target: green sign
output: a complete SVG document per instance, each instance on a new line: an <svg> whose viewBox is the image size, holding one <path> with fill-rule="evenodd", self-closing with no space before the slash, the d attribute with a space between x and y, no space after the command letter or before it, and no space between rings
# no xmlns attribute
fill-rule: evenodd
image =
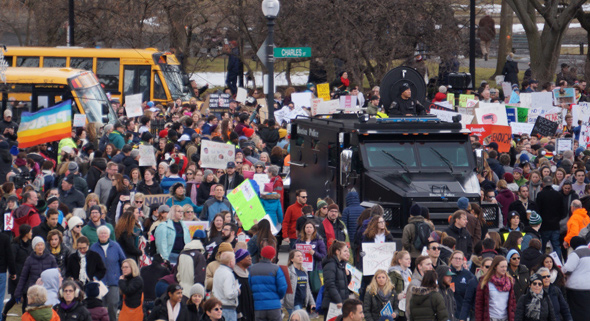
<svg viewBox="0 0 590 321"><path fill-rule="evenodd" d="M288 47L284 48L274 48L274 57L277 58L304 58L311 57L311 48L309 47Z"/></svg>
<svg viewBox="0 0 590 321"><path fill-rule="evenodd" d="M248 178L244 182L230 192L227 197L243 225L244 230L249 230L254 224L254 220L260 221L266 214L258 196L251 184Z"/></svg>

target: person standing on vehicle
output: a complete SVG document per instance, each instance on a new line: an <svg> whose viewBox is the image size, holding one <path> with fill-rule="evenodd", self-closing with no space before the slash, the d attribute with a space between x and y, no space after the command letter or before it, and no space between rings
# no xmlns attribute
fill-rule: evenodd
<svg viewBox="0 0 590 321"><path fill-rule="evenodd" d="M409 83L403 83L399 89L398 95L387 109L387 113L389 117L398 116L413 116L424 115L426 114L426 110L422 104L417 100L412 98L412 92Z"/></svg>

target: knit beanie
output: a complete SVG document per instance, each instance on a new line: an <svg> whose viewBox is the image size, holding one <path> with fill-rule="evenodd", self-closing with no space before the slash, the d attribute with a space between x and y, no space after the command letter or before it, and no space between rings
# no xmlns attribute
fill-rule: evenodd
<svg viewBox="0 0 590 321"><path fill-rule="evenodd" d="M511 249L508 253L506 257L507 260L510 261L511 257L516 254L520 254L519 253L516 249Z"/></svg>
<svg viewBox="0 0 590 321"><path fill-rule="evenodd" d="M513 169L513 173L518 173L522 175L524 173L522 168L519 168L517 167Z"/></svg>
<svg viewBox="0 0 590 321"><path fill-rule="evenodd" d="M469 204L469 200L465 197L458 198L457 205L460 210L465 210L467 209Z"/></svg>
<svg viewBox="0 0 590 321"><path fill-rule="evenodd" d="M196 283L190 288L189 297L191 297L196 294L202 295L201 296L201 297L205 298L205 291L203 285Z"/></svg>
<svg viewBox="0 0 590 321"><path fill-rule="evenodd" d="M320 209L324 207L325 206L327 206L327 202L326 202L323 200L319 198L318 199L316 205L317 205L317 209Z"/></svg>
<svg viewBox="0 0 590 321"><path fill-rule="evenodd" d="M251 254L246 250L242 249L238 249L235 253L236 264L243 260L244 259Z"/></svg>
<svg viewBox="0 0 590 321"><path fill-rule="evenodd" d="M100 294L100 290L99 283L97 282L89 282L85 287L85 291L88 298L95 298L99 296Z"/></svg>
<svg viewBox="0 0 590 321"><path fill-rule="evenodd" d="M206 179L208 176L213 174L213 171L209 170L211 169L206 169L203 173L203 181L206 181Z"/></svg>
<svg viewBox="0 0 590 321"><path fill-rule="evenodd" d="M575 236L570 240L570 244L571 248L575 250L578 247L587 245L587 243L584 238L583 238L579 236Z"/></svg>
<svg viewBox="0 0 590 321"><path fill-rule="evenodd" d="M233 248L230 242L223 242L219 245L218 250L216 256L216 260L218 260L222 252L233 252Z"/></svg>
<svg viewBox="0 0 590 321"><path fill-rule="evenodd" d="M73 216L68 220L67 225L68 229L71 231L76 225L83 224L83 220L79 217L77 216Z"/></svg>
<svg viewBox="0 0 590 321"><path fill-rule="evenodd" d="M37 236L33 238L32 243L32 247L34 251L36 245L39 243L44 243L44 241L42 237L38 236Z"/></svg>
<svg viewBox="0 0 590 321"><path fill-rule="evenodd" d="M514 182L514 177L512 173L510 173L506 172L503 176L506 181L506 182L510 184Z"/></svg>
<svg viewBox="0 0 590 321"><path fill-rule="evenodd" d="M413 216L420 216L422 213L420 205L416 204L415 204L411 206L410 211L410 215Z"/></svg>
<svg viewBox="0 0 590 321"><path fill-rule="evenodd" d="M271 260L275 257L276 253L276 251L274 247L266 245L261 251L261 256L264 258ZM237 260L236 261L237 263Z"/></svg>
<svg viewBox="0 0 590 321"><path fill-rule="evenodd" d="M530 283L534 282L535 281L542 281L542 276L537 273L535 273L530 276Z"/></svg>
<svg viewBox="0 0 590 321"><path fill-rule="evenodd" d="M328 206L328 211L334 210L334 209L339 211L339 206L336 204L332 204Z"/></svg>
<svg viewBox="0 0 590 321"><path fill-rule="evenodd" d="M529 223L531 226L534 225L538 225L542 223L542 219L540 215L535 211L532 211L531 215L529 219Z"/></svg>

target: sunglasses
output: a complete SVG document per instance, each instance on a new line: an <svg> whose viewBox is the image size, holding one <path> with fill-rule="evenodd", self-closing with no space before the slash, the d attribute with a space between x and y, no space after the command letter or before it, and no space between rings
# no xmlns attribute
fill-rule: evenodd
<svg viewBox="0 0 590 321"><path fill-rule="evenodd" d="M191 172L187 172L187 175L193 175L195 174Z"/></svg>
<svg viewBox="0 0 590 321"><path fill-rule="evenodd" d="M255 166L255 168L264 168L264 166Z"/></svg>
<svg viewBox="0 0 590 321"><path fill-rule="evenodd" d="M236 162L236 164L243 164L243 162Z"/></svg>
<svg viewBox="0 0 590 321"><path fill-rule="evenodd" d="M434 246L429 249L433 250L438 251L440 250L440 247L438 247Z"/></svg>
<svg viewBox="0 0 590 321"><path fill-rule="evenodd" d="M184 213L194 213L194 211L187 211Z"/></svg>
<svg viewBox="0 0 590 321"><path fill-rule="evenodd" d="M212 310L217 311L221 311L224 309L222 308L215 308Z"/></svg>
<svg viewBox="0 0 590 321"><path fill-rule="evenodd" d="M217 171L218 175L220 173L224 173L224 171Z"/></svg>
<svg viewBox="0 0 590 321"><path fill-rule="evenodd" d="M520 260L520 257L512 257L511 260L516 260L514 261L519 260Z"/></svg>
<svg viewBox="0 0 590 321"><path fill-rule="evenodd" d="M307 198L307 196L298 196L301 198Z"/></svg>
<svg viewBox="0 0 590 321"><path fill-rule="evenodd" d="M546 275L541 277L544 279L550 279L551 276L550 275Z"/></svg>
<svg viewBox="0 0 590 321"><path fill-rule="evenodd" d="M536 286L542 286L542 283L540 282L534 282L532 283L531 284L531 285Z"/></svg>
<svg viewBox="0 0 590 321"><path fill-rule="evenodd" d="M143 204L143 201L135 201L136 204Z"/></svg>
<svg viewBox="0 0 590 321"><path fill-rule="evenodd" d="M83 226L81 224L79 225L74 226L77 228L81 228Z"/></svg>

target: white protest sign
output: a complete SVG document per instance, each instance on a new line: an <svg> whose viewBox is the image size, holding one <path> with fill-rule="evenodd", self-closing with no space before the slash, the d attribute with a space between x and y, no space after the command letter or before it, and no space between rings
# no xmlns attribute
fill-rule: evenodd
<svg viewBox="0 0 590 321"><path fill-rule="evenodd" d="M224 169L227 167L227 163L231 161L234 162L235 160L235 146L231 144L220 143L207 140L203 140L201 143L201 168L207 168Z"/></svg>
<svg viewBox="0 0 590 321"><path fill-rule="evenodd" d="M311 104L311 115L314 116L318 114L318 108L321 103L324 102L324 99L320 98L314 98L316 99L312 99Z"/></svg>
<svg viewBox="0 0 590 321"><path fill-rule="evenodd" d="M12 231L12 230L14 226L14 220L11 214L11 212L8 212L4 214L4 230L7 231Z"/></svg>
<svg viewBox="0 0 590 321"><path fill-rule="evenodd" d="M573 138L558 138L556 141L556 150L557 154L561 154L565 151L569 150L573 150Z"/></svg>
<svg viewBox="0 0 590 321"><path fill-rule="evenodd" d="M377 270L382 269L387 271L390 265L393 255L396 250L396 242L387 242L383 243L362 243L362 251L364 252L363 261L363 276L373 275Z"/></svg>
<svg viewBox="0 0 590 321"><path fill-rule="evenodd" d="M590 143L590 104L582 103L580 105L579 118L582 122L580 135L579 142L579 146L586 148Z"/></svg>
<svg viewBox="0 0 590 321"><path fill-rule="evenodd" d="M478 100L468 99L466 103L466 108L472 108L476 107L479 102Z"/></svg>
<svg viewBox="0 0 590 321"><path fill-rule="evenodd" d="M352 111L353 108L356 108L357 104L357 96L347 95L345 96L340 96L339 101L339 105L340 109L343 109L347 111Z"/></svg>
<svg viewBox="0 0 590 321"><path fill-rule="evenodd" d="M512 130L512 134L513 134L524 135L522 134L530 135L534 126L534 123L523 123L511 122L510 125Z"/></svg>
<svg viewBox="0 0 590 321"><path fill-rule="evenodd" d="M336 303L330 303L329 306L326 317L326 321L327 320L335 319L342 314L342 310L339 308L338 308Z"/></svg>
<svg viewBox="0 0 590 321"><path fill-rule="evenodd" d="M496 85L497 84L499 85L504 82L505 76L503 75L499 75L495 76Z"/></svg>
<svg viewBox="0 0 590 321"><path fill-rule="evenodd" d="M313 247L315 247L315 245L309 244L296 244L296 249L300 251L303 255L303 261L302 266L305 271L313 271L313 256L310 252L311 250L315 251Z"/></svg>
<svg viewBox="0 0 590 321"><path fill-rule="evenodd" d="M508 122L505 105L503 104L489 103L485 103L479 102L479 108L475 108L475 115L478 124L502 125L507 126Z"/></svg>
<svg viewBox="0 0 590 321"><path fill-rule="evenodd" d="M340 104L339 100L331 100L327 101L324 101L318 104L317 109L317 114L332 114L337 112L340 106Z"/></svg>
<svg viewBox="0 0 590 321"><path fill-rule="evenodd" d="M521 93L520 96L520 107L525 107L529 108L532 107L532 97L531 93Z"/></svg>
<svg viewBox="0 0 590 321"><path fill-rule="evenodd" d="M536 93L531 93L531 107L534 108L540 108L544 110L548 110L552 108L553 108L553 94L550 92L534 92Z"/></svg>
<svg viewBox="0 0 590 321"><path fill-rule="evenodd" d="M243 103L246 101L247 95L247 90L243 88L239 87L237 89L236 99L235 100Z"/></svg>
<svg viewBox="0 0 590 321"><path fill-rule="evenodd" d="M287 118L287 114L289 109L288 107L284 107L283 108L274 112L274 117L277 123L277 124L281 124L284 122L290 122L290 119Z"/></svg>
<svg viewBox="0 0 590 321"><path fill-rule="evenodd" d="M310 92L303 92L299 93L295 93L291 94L291 98L296 108L299 107L310 107L311 105L312 93Z"/></svg>
<svg viewBox="0 0 590 321"><path fill-rule="evenodd" d="M141 116L143 115L142 104L143 94L136 94L134 95L129 95L125 96L125 108L127 116L128 117L136 117Z"/></svg>
<svg viewBox="0 0 590 321"><path fill-rule="evenodd" d="M86 115L84 114L75 114L74 116L73 123L73 127L84 127L86 123Z"/></svg>
<svg viewBox="0 0 590 321"><path fill-rule="evenodd" d="M453 122L452 117L459 115L461 115L461 122L464 128L467 124L471 124L473 120L474 116L470 115L466 115L455 112L445 111L443 110L431 109L430 113L437 116L441 121L448 122Z"/></svg>
<svg viewBox="0 0 590 321"><path fill-rule="evenodd" d="M502 82L501 86L502 86L503 93L505 98L509 98L511 96L512 92L512 84L509 82Z"/></svg>
<svg viewBox="0 0 590 321"><path fill-rule="evenodd" d="M269 175L262 173L264 174L255 174L253 175L253 179L257 184L259 187L260 192L263 193L264 187L266 183L270 183L270 178L267 176Z"/></svg>
<svg viewBox="0 0 590 321"><path fill-rule="evenodd" d="M556 265L561 268L563 265L559 257L555 251L549 254L553 259L554 260Z"/></svg>
<svg viewBox="0 0 590 321"><path fill-rule="evenodd" d="M140 145L139 148L139 166L155 166L157 165L154 148L152 145Z"/></svg>

